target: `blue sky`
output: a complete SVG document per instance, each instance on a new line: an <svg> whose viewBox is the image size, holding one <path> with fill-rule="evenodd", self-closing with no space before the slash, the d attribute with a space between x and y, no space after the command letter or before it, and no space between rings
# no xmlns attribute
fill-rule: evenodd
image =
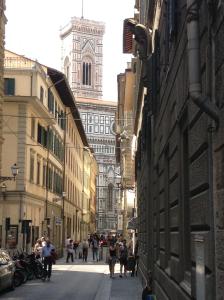
<svg viewBox="0 0 224 300"><path fill-rule="evenodd" d="M6 48L17 53L33 59L37 59L39 62L60 70L61 66L61 42L59 36L60 27L66 25L73 16L81 17L82 11L82 0L22 0L6 0L6 15L7 19L6 32ZM127 61L130 61L130 55L122 54L122 41L123 19L133 17L134 13L134 0L83 0L84 4L84 18L105 22L106 26L106 30L104 38L104 44L103 95L103 99L117 101L117 74L124 72Z"/></svg>

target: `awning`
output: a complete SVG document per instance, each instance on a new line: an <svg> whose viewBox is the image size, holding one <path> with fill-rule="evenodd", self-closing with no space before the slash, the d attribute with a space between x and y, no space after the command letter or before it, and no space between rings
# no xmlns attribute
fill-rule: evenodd
<svg viewBox="0 0 224 300"><path fill-rule="evenodd" d="M128 222L127 229L129 229L136 230L137 228L137 223L138 219L137 221L138 218L136 217L131 218Z"/></svg>

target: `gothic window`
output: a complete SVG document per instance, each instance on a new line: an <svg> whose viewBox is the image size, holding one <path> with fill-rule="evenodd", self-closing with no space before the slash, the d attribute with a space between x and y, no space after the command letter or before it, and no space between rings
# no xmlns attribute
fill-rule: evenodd
<svg viewBox="0 0 224 300"><path fill-rule="evenodd" d="M92 76L91 77L92 73L92 67L91 62L86 62L84 61L82 66L82 70L83 74L82 75L82 84L84 85L91 86Z"/></svg>
<svg viewBox="0 0 224 300"><path fill-rule="evenodd" d="M113 196L113 184L110 183L108 186L108 210L112 210Z"/></svg>

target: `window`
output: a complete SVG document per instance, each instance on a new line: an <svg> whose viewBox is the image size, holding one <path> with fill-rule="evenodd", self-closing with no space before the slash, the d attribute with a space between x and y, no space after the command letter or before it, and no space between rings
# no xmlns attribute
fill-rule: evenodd
<svg viewBox="0 0 224 300"><path fill-rule="evenodd" d="M108 210L112 210L113 196L113 186L114 185L110 184L108 186Z"/></svg>
<svg viewBox="0 0 224 300"><path fill-rule="evenodd" d="M190 191L189 182L189 173L190 175L189 167L190 161L189 157L190 157L189 153L188 126L188 115L186 110L180 122L180 163L181 161L180 168L180 195L181 217L180 215L182 221L180 231L181 229L182 263L182 269L183 279L189 283L189 286L191 283L190 275L191 273L191 238L190 215L190 196L189 189Z"/></svg>
<svg viewBox="0 0 224 300"><path fill-rule="evenodd" d="M104 116L100 116L100 124L104 124Z"/></svg>
<svg viewBox="0 0 224 300"><path fill-rule="evenodd" d="M176 4L176 0L169 0L165 2L166 6L166 24L165 31L166 29L165 36L165 64L167 68L169 64L169 55L172 41L173 41L176 34L177 25L176 25L177 17L176 13L177 11Z"/></svg>
<svg viewBox="0 0 224 300"><path fill-rule="evenodd" d="M94 127L94 131L95 133L99 133L99 126L97 125L95 126Z"/></svg>
<svg viewBox="0 0 224 300"><path fill-rule="evenodd" d="M13 78L5 78L4 81L4 91L5 95L15 95L15 79Z"/></svg>
<svg viewBox="0 0 224 300"><path fill-rule="evenodd" d="M99 123L99 116L97 115L94 116L94 121L95 123Z"/></svg>
<svg viewBox="0 0 224 300"><path fill-rule="evenodd" d="M88 114L88 123L93 123L93 119L92 114Z"/></svg>
<svg viewBox="0 0 224 300"><path fill-rule="evenodd" d="M47 171L47 186L49 190L52 190L53 176L53 171L51 167L49 167Z"/></svg>
<svg viewBox="0 0 224 300"><path fill-rule="evenodd" d="M104 126L102 124L100 127L100 133L104 133Z"/></svg>
<svg viewBox="0 0 224 300"><path fill-rule="evenodd" d="M34 182L34 154L31 150L30 153L30 182Z"/></svg>
<svg viewBox="0 0 224 300"><path fill-rule="evenodd" d="M170 192L169 184L170 170L169 151L169 145L168 145L165 151L164 158L164 178L165 186L164 184L165 202L165 266L169 268L170 266L170 217L171 219L170 212L170 204L169 200Z"/></svg>
<svg viewBox="0 0 224 300"><path fill-rule="evenodd" d="M37 183L39 186L40 182L40 160L38 160L37 163Z"/></svg>
<svg viewBox="0 0 224 300"><path fill-rule="evenodd" d="M54 96L50 89L48 89L48 108L51 113L54 113Z"/></svg>
<svg viewBox="0 0 224 300"><path fill-rule="evenodd" d="M85 85L91 86L91 63L89 62L83 62L83 69L82 84Z"/></svg>
<svg viewBox="0 0 224 300"><path fill-rule="evenodd" d="M105 122L108 126L109 122L109 117L107 115L105 118Z"/></svg>
<svg viewBox="0 0 224 300"><path fill-rule="evenodd" d="M81 114L82 119L85 123L86 119L86 114L82 113L84 114Z"/></svg>
<svg viewBox="0 0 224 300"><path fill-rule="evenodd" d="M56 120L58 116L58 111L59 111L57 102L55 102L55 111L54 114Z"/></svg>
<svg viewBox="0 0 224 300"><path fill-rule="evenodd" d="M43 104L44 94L44 90L42 86L40 86L40 100Z"/></svg>
<svg viewBox="0 0 224 300"><path fill-rule="evenodd" d="M91 125L89 126L88 127L88 132L91 133L93 132L93 126Z"/></svg>
<svg viewBox="0 0 224 300"><path fill-rule="evenodd" d="M110 130L111 129L107 126L106 125L105 132L107 134L109 134Z"/></svg>
<svg viewBox="0 0 224 300"><path fill-rule="evenodd" d="M43 183L42 181L43 187L46 187L46 164L43 164Z"/></svg>
<svg viewBox="0 0 224 300"><path fill-rule="evenodd" d="M47 130L38 123L38 127L37 138L38 143L42 144L45 147L47 147Z"/></svg>
<svg viewBox="0 0 224 300"><path fill-rule="evenodd" d="M35 139L35 119L33 116L31 119L31 138L34 139Z"/></svg>

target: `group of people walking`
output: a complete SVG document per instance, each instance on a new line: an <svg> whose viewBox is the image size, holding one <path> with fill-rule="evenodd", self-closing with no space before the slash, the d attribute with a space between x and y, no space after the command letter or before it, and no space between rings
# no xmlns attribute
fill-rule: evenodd
<svg viewBox="0 0 224 300"><path fill-rule="evenodd" d="M83 262L87 262L89 250L91 248L92 252L93 261L99 261L101 258L101 241L100 237L96 234L93 235L89 235L91 236L87 239L83 238L82 242L73 241L69 236L66 240L66 250L67 254L66 259L66 263L68 263L70 259L72 263L73 261L74 263L74 258L76 259L78 258L83 260Z"/></svg>
<svg viewBox="0 0 224 300"><path fill-rule="evenodd" d="M122 236L118 237L113 237L109 236L106 241L104 236L99 236L96 234L92 234L94 235L90 235L88 239L85 239L81 242L74 241L68 236L65 242L66 254L66 263L72 262L78 258L83 260L83 262L87 262L89 250L90 248L92 251L92 259L97 262L103 259L103 245L107 245L107 257L106 259L109 266L110 276L112 278L114 278L114 271L115 265L118 261L120 264L120 272L119 277L122 278L127 276L127 270L131 271L131 276L135 275L136 264L138 263L138 244L137 242L133 250L132 242L127 245L126 239L123 239ZM52 264L55 264L56 254L55 247L53 246L48 238L42 237L37 240L35 245L34 250L36 257L40 259L44 265L44 269L46 272L46 279L50 281L52 270Z"/></svg>
<svg viewBox="0 0 224 300"><path fill-rule="evenodd" d="M122 237L118 240L112 240L109 242L108 255L108 260L110 275L111 278L114 278L114 270L116 262L120 262L120 272L119 276L120 278L125 277L127 277L127 270L131 271L131 274L132 278L135 274L136 266L137 263L138 265L138 241L136 244L133 251L133 246L131 241L128 246L126 240L127 239L122 239Z"/></svg>

